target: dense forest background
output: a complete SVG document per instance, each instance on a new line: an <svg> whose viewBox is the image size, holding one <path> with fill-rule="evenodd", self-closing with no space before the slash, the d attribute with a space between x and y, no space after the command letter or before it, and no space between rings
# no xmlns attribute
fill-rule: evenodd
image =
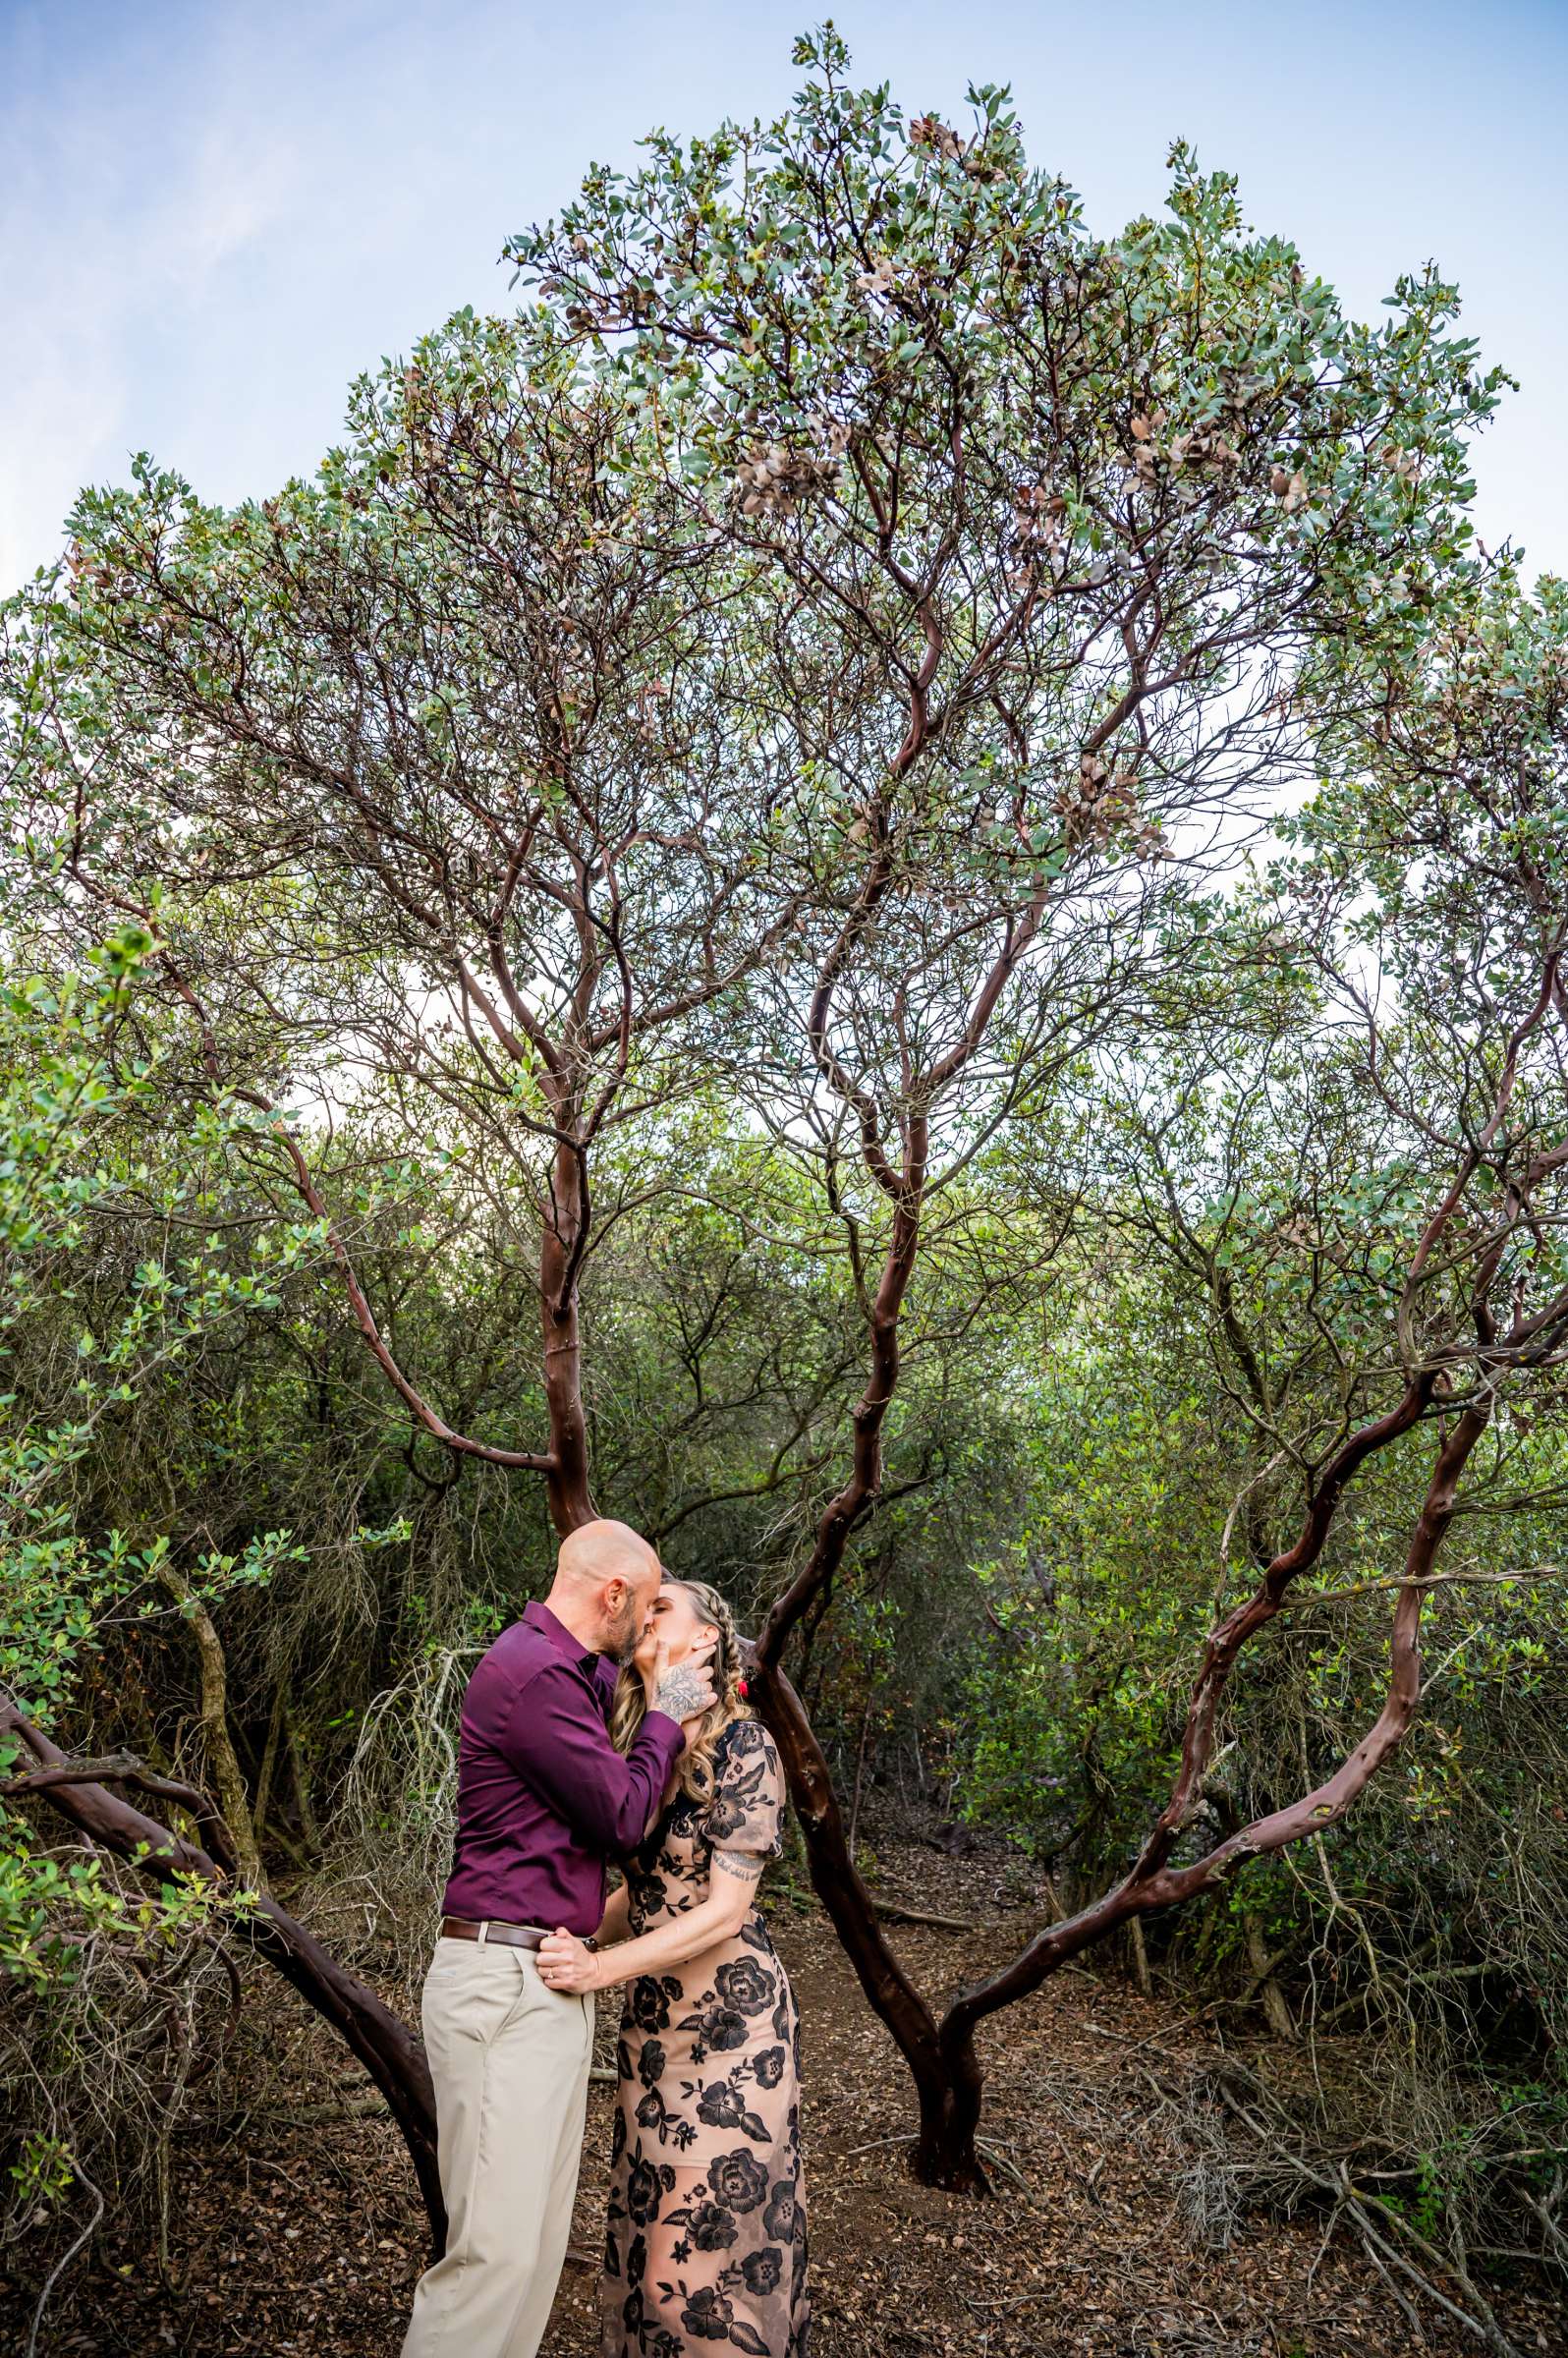
<svg viewBox="0 0 1568 2358"><path fill-rule="evenodd" d="M430 2173L413 2021L450 1837L456 1712L468 1666L549 1575L557 1535L590 1510L622 1516L736 1604L798 1805L789 1882L817 1894L914 2080L916 2173L976 2197L998 2178L974 2033L1070 1961L1176 1999L1241 2053L1225 2132L1248 2141L1247 2202L1314 2211L1372 2257L1391 2304L1510 2349L1510 2294L1562 2276L1568 1832L1564 1186L1568 1167L1568 636L1562 592L1473 542L1465 447L1498 397L1430 273L1366 330L1178 150L1169 217L1099 241L1062 186L1029 169L1002 92L961 134L854 88L828 35L796 111L770 134L655 144L641 177L592 176L563 223L515 244L532 295L513 319L461 318L355 393L347 438L314 482L227 514L145 463L129 490L84 495L65 563L5 611L1 766L10 810L0 1227L5 1263L0 1625L0 2109L9 2258L35 2334L107 2215L168 2212L173 2129L287 1978L350 2043ZM891 1829L1028 1858L1045 1901L1017 1957L983 1983L922 1993L876 1909L879 1839Z"/></svg>

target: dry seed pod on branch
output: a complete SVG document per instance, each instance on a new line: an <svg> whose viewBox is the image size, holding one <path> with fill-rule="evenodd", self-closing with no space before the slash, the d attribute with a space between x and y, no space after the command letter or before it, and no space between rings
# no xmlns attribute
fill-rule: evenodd
<svg viewBox="0 0 1568 2358"><path fill-rule="evenodd" d="M734 478L735 495L742 514L751 518L766 514L789 515L802 501L828 496L838 489L841 473L838 459L792 451L783 444L775 441L738 466ZM847 429L838 428L847 444Z"/></svg>

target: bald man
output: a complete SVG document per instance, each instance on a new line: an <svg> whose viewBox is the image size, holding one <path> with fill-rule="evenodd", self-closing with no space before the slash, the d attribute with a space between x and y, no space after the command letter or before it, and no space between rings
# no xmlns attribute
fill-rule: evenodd
<svg viewBox="0 0 1568 2358"><path fill-rule="evenodd" d="M661 1646L644 1674L649 1711L625 1757L611 1746L606 1719L620 1666L630 1662L650 1623L662 1574L656 1551L627 1525L600 1519L563 1541L548 1600L532 1604L490 1647L471 1677L462 1711L455 1854L436 1951L423 1989L422 2023L437 2104L439 2172L450 2222L446 2254L419 2279L403 2358L535 2358L566 2253L580 2160L593 2033L593 1996L548 1990L539 1977L535 1953L547 1931L560 1926L591 1938L603 1915L606 1860L635 1849L658 1809L669 1774L685 1744L682 1721L698 1718L714 1699L709 1669L700 1657L670 1671Z"/></svg>

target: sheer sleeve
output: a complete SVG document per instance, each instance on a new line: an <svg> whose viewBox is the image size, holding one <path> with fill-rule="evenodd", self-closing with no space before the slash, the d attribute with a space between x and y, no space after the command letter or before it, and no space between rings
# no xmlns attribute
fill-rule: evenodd
<svg viewBox="0 0 1568 2358"><path fill-rule="evenodd" d="M760 1863L781 1854L786 1792L780 1761L773 1738L757 1720L744 1719L733 1721L724 1734L716 1760L716 1785L705 1823L705 1836L715 1850L751 1856Z"/></svg>

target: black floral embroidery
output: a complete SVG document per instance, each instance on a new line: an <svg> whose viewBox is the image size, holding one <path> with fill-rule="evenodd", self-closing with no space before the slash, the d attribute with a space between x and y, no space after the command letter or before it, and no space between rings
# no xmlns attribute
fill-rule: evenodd
<svg viewBox="0 0 1568 2358"><path fill-rule="evenodd" d="M665 2030L670 2020L670 2000L683 1995L682 1985L673 1977L639 1976L630 1986L626 2002L627 2017L632 2024L644 2031Z"/></svg>
<svg viewBox="0 0 1568 2358"><path fill-rule="evenodd" d="M746 2110L745 2102L739 2091L726 2080L703 2085L697 2107L699 2120L707 2125L725 2128L739 2127Z"/></svg>
<svg viewBox="0 0 1568 2358"><path fill-rule="evenodd" d="M658 2216L662 2195L675 2187L674 2170L667 2164L661 2164L644 2157L640 2143L632 2155L626 2199L629 2217L638 2224L646 2225Z"/></svg>
<svg viewBox="0 0 1568 2358"><path fill-rule="evenodd" d="M739 2130L756 2143L767 2145L772 2143L772 2131L756 2112L749 2108L740 2089L728 2080L703 2085L697 2108L699 2121L707 2126ZM745 2073L745 2063L737 2067L737 2078Z"/></svg>
<svg viewBox="0 0 1568 2358"><path fill-rule="evenodd" d="M716 2341L730 2338L730 2330L734 2317L733 2306L716 2286L698 2286L688 2296L684 2284L680 2287L685 2300L681 2324L697 2338Z"/></svg>
<svg viewBox="0 0 1568 2358"><path fill-rule="evenodd" d="M780 2180L773 2188L763 2216L763 2228L768 2237L784 2243L793 2240L796 2215L796 2194L793 2181Z"/></svg>
<svg viewBox="0 0 1568 2358"><path fill-rule="evenodd" d="M731 2008L716 2004L680 2024L682 2029L697 2028L699 2046L694 2046L694 2056L699 2060L703 2059L700 2050L731 2051L745 2047L749 2036L748 2024L744 2015Z"/></svg>
<svg viewBox="0 0 1568 2358"><path fill-rule="evenodd" d="M688 2232L691 2246L703 2251L726 2250L736 2242L739 2232L733 2213L719 2202L701 2201L691 2208L688 2220Z"/></svg>
<svg viewBox="0 0 1568 2358"><path fill-rule="evenodd" d="M741 2274L749 2290L760 2296L775 2291L783 2276L783 2252L777 2247L769 2245L746 2255L739 2264Z"/></svg>
<svg viewBox="0 0 1568 2358"><path fill-rule="evenodd" d="M743 1957L717 1966L714 1979L717 1994L725 2005L749 2017L763 2012L775 2002L777 1988L775 1977L767 1972L753 1957Z"/></svg>
<svg viewBox="0 0 1568 2358"><path fill-rule="evenodd" d="M644 2087L651 2088L662 2078L665 2065L665 2049L656 2039L647 2039L643 2045L638 2064L638 2075ZM620 2077L631 2077L630 2062L619 2065Z"/></svg>
<svg viewBox="0 0 1568 2358"><path fill-rule="evenodd" d="M765 1730L756 1721L736 1721L726 1731L714 1793L708 1808L704 1833L709 1844L724 1844L744 1828L758 1839L747 1843L761 1856L775 1856L781 1846L782 1813L776 1806L777 1755Z"/></svg>
<svg viewBox="0 0 1568 2358"><path fill-rule="evenodd" d="M787 2050L783 2046L775 2046L764 2050L753 2059L753 2069L757 2085L770 2091L781 2083L788 2057Z"/></svg>
<svg viewBox="0 0 1568 2358"><path fill-rule="evenodd" d="M768 2172L755 2157L743 2147L711 2161L708 2169L708 2181L718 2199L736 2213L745 2214L758 2207L768 2194Z"/></svg>
<svg viewBox="0 0 1568 2358"><path fill-rule="evenodd" d="M722 1844L739 1829L745 1821L745 1812L739 1802L728 1798L716 1799L710 1809L707 1831L709 1840L716 1844Z"/></svg>

